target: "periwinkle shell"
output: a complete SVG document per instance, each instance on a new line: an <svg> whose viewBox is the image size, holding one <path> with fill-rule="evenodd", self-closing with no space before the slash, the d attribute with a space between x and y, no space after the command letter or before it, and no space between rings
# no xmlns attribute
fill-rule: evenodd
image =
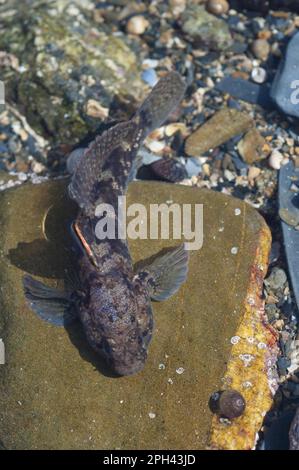
<svg viewBox="0 0 299 470"><path fill-rule="evenodd" d="M246 407L246 403L244 397L237 391L232 389L230 390L221 391L213 393L210 399L209 404L210 408L212 412L217 414L222 417L229 419L233 419L241 416L244 412Z"/></svg>

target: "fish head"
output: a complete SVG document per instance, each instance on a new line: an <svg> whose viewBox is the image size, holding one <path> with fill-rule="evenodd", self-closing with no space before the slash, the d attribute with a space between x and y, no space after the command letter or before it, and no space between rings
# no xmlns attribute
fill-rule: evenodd
<svg viewBox="0 0 299 470"><path fill-rule="evenodd" d="M106 278L102 284L94 286L90 291L89 303L86 323L84 320L86 333L90 343L104 358L114 372L119 375L131 375L140 371L144 366L147 356L148 347L151 339L153 327L153 315L149 297L146 292L136 291L133 286L120 274L115 278L110 279Z"/></svg>
<svg viewBox="0 0 299 470"><path fill-rule="evenodd" d="M118 347L112 359L112 366L116 373L123 376L133 375L141 371L144 367L147 357L149 344L152 336L153 324L153 318L152 309L147 299L144 299L144 305L142 306L142 299L139 298L138 307L139 309L136 315L136 320L132 322L133 326L130 330L123 335L123 339L119 342Z"/></svg>

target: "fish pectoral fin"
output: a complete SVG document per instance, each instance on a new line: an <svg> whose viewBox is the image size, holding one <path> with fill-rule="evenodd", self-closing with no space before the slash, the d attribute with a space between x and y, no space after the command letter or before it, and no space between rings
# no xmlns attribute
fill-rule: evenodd
<svg viewBox="0 0 299 470"><path fill-rule="evenodd" d="M23 280L24 293L30 307L40 318L49 323L58 326L65 326L76 319L75 310L70 297L70 293L64 292L54 288L49 287L28 275L24 275Z"/></svg>
<svg viewBox="0 0 299 470"><path fill-rule="evenodd" d="M158 257L150 264L143 267L139 274L140 277L146 280L150 296L153 300L160 301L166 300L175 293L176 293L182 284L186 281L188 270L188 251L186 251L183 243L181 245L170 250L166 253Z"/></svg>

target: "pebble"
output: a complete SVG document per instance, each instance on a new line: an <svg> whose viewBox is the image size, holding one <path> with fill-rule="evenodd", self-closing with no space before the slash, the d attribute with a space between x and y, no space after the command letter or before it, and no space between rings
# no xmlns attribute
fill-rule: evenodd
<svg viewBox="0 0 299 470"><path fill-rule="evenodd" d="M236 174L231 171L227 169L224 172L224 177L230 182L234 181L236 178Z"/></svg>
<svg viewBox="0 0 299 470"><path fill-rule="evenodd" d="M256 58L257 58L263 61L267 60L268 57L270 52L270 45L267 40L263 39L255 39L257 40L253 41L251 49Z"/></svg>
<svg viewBox="0 0 299 470"><path fill-rule="evenodd" d="M285 357L279 357L277 362L278 370L279 370L279 374L283 376L287 374L287 369L290 364L291 363L289 359Z"/></svg>
<svg viewBox="0 0 299 470"><path fill-rule="evenodd" d="M273 150L270 156L268 161L269 165L272 169L279 170L281 167L282 162L284 157L283 156L281 152L276 149L274 150Z"/></svg>
<svg viewBox="0 0 299 470"><path fill-rule="evenodd" d="M188 158L185 164L185 167L188 174L188 177L191 178L192 176L196 176L201 172L202 166L198 159L191 157L189 158Z"/></svg>
<svg viewBox="0 0 299 470"><path fill-rule="evenodd" d="M153 140L148 138L145 143L146 146L151 152L155 153L159 153L163 151L166 145L164 141Z"/></svg>
<svg viewBox="0 0 299 470"><path fill-rule="evenodd" d="M171 8L173 15L176 16L180 15L185 9L186 7L186 0L169 0L169 5Z"/></svg>
<svg viewBox="0 0 299 470"><path fill-rule="evenodd" d="M270 275L265 281L265 285L270 288L274 290L282 289L287 280L287 277L285 272L282 268L274 267Z"/></svg>
<svg viewBox="0 0 299 470"><path fill-rule="evenodd" d="M214 148L226 142L233 137L242 133L249 129L252 125L252 120L250 116L233 108L224 108L217 112L205 123L187 138L185 148L187 155L192 156L199 156L203 153L212 148Z"/></svg>
<svg viewBox="0 0 299 470"><path fill-rule="evenodd" d="M251 166L248 171L248 180L250 185L253 186L254 184L255 179L260 175L261 171L261 169L255 166Z"/></svg>
<svg viewBox="0 0 299 470"><path fill-rule="evenodd" d="M108 108L102 106L101 103L93 99L89 99L86 105L86 113L88 116L104 120L104 119L108 117L109 112Z"/></svg>
<svg viewBox="0 0 299 470"><path fill-rule="evenodd" d="M227 1L225 0L208 0L206 8L207 8L207 11L213 14L217 15L221 15L227 13L229 9L229 5Z"/></svg>
<svg viewBox="0 0 299 470"><path fill-rule="evenodd" d="M194 42L204 46L209 50L216 51L227 50L233 43L228 24L220 18L217 17L208 13L203 5L197 5L190 3L183 13L182 16L182 31Z"/></svg>
<svg viewBox="0 0 299 470"><path fill-rule="evenodd" d="M144 33L149 26L149 22L144 16L140 15L135 15L128 20L126 27L126 29L129 34L140 35L144 34Z"/></svg>
<svg viewBox="0 0 299 470"><path fill-rule="evenodd" d="M142 80L150 86L152 87L157 83L158 79L156 71L152 68L151 68L144 70L141 75Z"/></svg>
<svg viewBox="0 0 299 470"><path fill-rule="evenodd" d="M35 161L31 166L34 173L39 174L47 170L46 169L46 168L42 163Z"/></svg>
<svg viewBox="0 0 299 470"><path fill-rule="evenodd" d="M229 93L234 97L246 101L246 102L259 105L266 109L273 109L273 103L270 97L270 93L269 88L266 84L259 84L253 83L247 80L238 77L226 76L221 81L216 84L216 89L225 93Z"/></svg>
<svg viewBox="0 0 299 470"><path fill-rule="evenodd" d="M270 147L266 142L264 138L256 128L251 128L239 142L237 147L240 155L245 162L249 164L253 164L254 162L259 161L267 157L271 151Z"/></svg>
<svg viewBox="0 0 299 470"><path fill-rule="evenodd" d="M261 67L254 67L251 73L251 77L254 82L257 83L261 84L265 82L267 78L267 73L265 69Z"/></svg>
<svg viewBox="0 0 299 470"><path fill-rule="evenodd" d="M289 209L281 208L279 211L279 215L281 219L282 220L287 224L293 227L295 227L299 225L299 213L293 213L288 210Z"/></svg>
<svg viewBox="0 0 299 470"><path fill-rule="evenodd" d="M155 174L161 179L175 183L175 182L179 182L183 180L188 177L188 175L184 165L178 160L168 157L159 159L158 161L151 163L150 167Z"/></svg>

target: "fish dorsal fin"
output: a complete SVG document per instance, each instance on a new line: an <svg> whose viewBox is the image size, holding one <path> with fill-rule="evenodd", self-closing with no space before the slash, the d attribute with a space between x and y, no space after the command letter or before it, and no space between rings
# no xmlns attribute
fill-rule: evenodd
<svg viewBox="0 0 299 470"><path fill-rule="evenodd" d="M72 177L69 187L69 193L71 198L75 200L83 211L86 212L93 210L96 202L96 194L95 185L100 181L102 169L105 163L113 151L119 147L120 151L128 152L135 142L134 139L137 135L138 125L132 121L119 123L97 137L91 143L80 160Z"/></svg>
<svg viewBox="0 0 299 470"><path fill-rule="evenodd" d="M133 119L139 120L139 127L143 130L142 139L143 139L151 132L162 125L168 116L179 104L186 90L186 84L180 75L176 72L172 71L160 79L138 110Z"/></svg>

